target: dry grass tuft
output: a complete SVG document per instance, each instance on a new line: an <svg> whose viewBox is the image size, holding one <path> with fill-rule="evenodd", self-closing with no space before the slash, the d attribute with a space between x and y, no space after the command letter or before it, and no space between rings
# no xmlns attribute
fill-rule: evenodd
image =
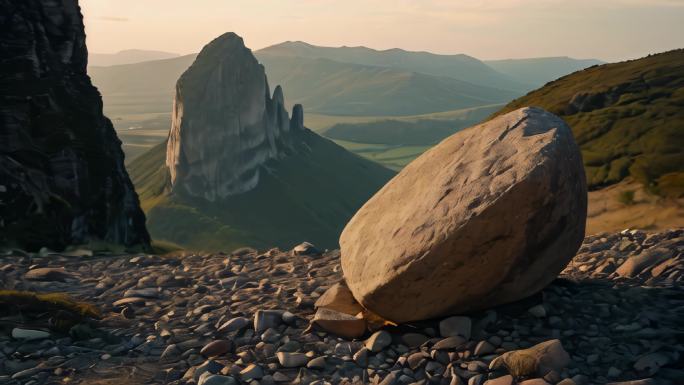
<svg viewBox="0 0 684 385"><path fill-rule="evenodd" d="M68 295L63 293L39 293L26 291L8 290L0 290L0 306L5 305L20 307L23 310L42 312L53 310L65 310L83 317L88 317L97 319L101 319L101 314L98 308L91 304L77 301Z"/></svg>

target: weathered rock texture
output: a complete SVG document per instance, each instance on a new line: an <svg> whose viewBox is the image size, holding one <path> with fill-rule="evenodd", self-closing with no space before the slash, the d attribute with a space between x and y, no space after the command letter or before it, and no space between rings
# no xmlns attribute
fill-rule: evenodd
<svg viewBox="0 0 684 385"><path fill-rule="evenodd" d="M260 167L269 160L283 156L285 149L291 147L292 143L288 133L292 130L303 130L303 116L301 106L295 106L291 121L285 108L282 89L277 85L271 98L264 68L258 62L239 36L233 33L226 33L204 47L193 64L180 78L177 82L173 108L172 124L167 147L166 164L169 168L173 189L212 201L252 190L259 183Z"/></svg>
<svg viewBox="0 0 684 385"><path fill-rule="evenodd" d="M137 197L124 166L124 155L111 123L102 113L102 100L86 73L87 53L82 17L76 0L53 1L43 0L12 1L0 0L0 150L0 245L15 245L33 250L45 246L58 249L70 244L83 243L95 239L128 245L149 243L144 214L140 210Z"/></svg>
<svg viewBox="0 0 684 385"><path fill-rule="evenodd" d="M350 289L358 301L368 309L395 322L425 319L453 313L463 313L517 300L537 292L554 279L576 252L584 237L587 203L586 183L580 153L568 126L554 115L536 108L523 108L451 136L410 164L363 206L347 225L340 238L343 271Z"/></svg>

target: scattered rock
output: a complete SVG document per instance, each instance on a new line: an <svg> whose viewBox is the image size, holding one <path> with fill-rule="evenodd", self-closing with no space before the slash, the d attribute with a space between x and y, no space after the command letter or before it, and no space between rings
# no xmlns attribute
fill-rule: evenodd
<svg viewBox="0 0 684 385"><path fill-rule="evenodd" d="M282 322L283 311L277 310L258 310L254 316L254 331L257 333L261 333L270 328L278 327Z"/></svg>
<svg viewBox="0 0 684 385"><path fill-rule="evenodd" d="M363 309L354 298L351 292L344 282L339 282L330 287L315 303L315 308L325 308L354 316L363 311Z"/></svg>
<svg viewBox="0 0 684 385"><path fill-rule="evenodd" d="M455 316L451 317L442 320L439 324L440 335L443 337L461 336L467 340L470 339L471 334L472 324L470 317Z"/></svg>
<svg viewBox="0 0 684 385"><path fill-rule="evenodd" d="M45 339L50 337L50 333L45 331L40 330L26 329L18 328L14 328L11 333L12 337L16 339L29 341L36 340Z"/></svg>
<svg viewBox="0 0 684 385"><path fill-rule="evenodd" d="M305 354L301 353L279 352L278 351L277 356L279 362L282 367L289 368L301 367L306 366L309 360Z"/></svg>
<svg viewBox="0 0 684 385"><path fill-rule="evenodd" d="M339 336L351 339L361 337L366 331L366 322L363 318L359 318L343 313L323 308L319 308L316 313L312 321L312 323L326 331Z"/></svg>
<svg viewBox="0 0 684 385"><path fill-rule="evenodd" d="M308 242L304 242L294 247L292 251L294 255L313 255L320 254L320 251L312 244Z"/></svg>
<svg viewBox="0 0 684 385"><path fill-rule="evenodd" d="M382 330L374 333L367 339L365 343L365 347L370 351L375 353L380 351L384 349L390 345L392 341L392 336L387 332Z"/></svg>
<svg viewBox="0 0 684 385"><path fill-rule="evenodd" d="M215 340L204 346L200 352L204 357L211 357L223 355L227 353L232 350L232 345L231 341L225 340Z"/></svg>
<svg viewBox="0 0 684 385"><path fill-rule="evenodd" d="M527 349L507 352L494 361L493 360L489 368L496 367L496 362L500 359L503 364L507 367L511 374L517 377L526 376L533 376L542 377L552 370L560 372L571 363L570 357L563 347L560 341L556 339L543 342Z"/></svg>
<svg viewBox="0 0 684 385"><path fill-rule="evenodd" d="M71 274L66 271L63 267L59 268L37 268L30 270L25 274L25 278L29 280L40 281L57 281L64 282L70 279L76 278Z"/></svg>

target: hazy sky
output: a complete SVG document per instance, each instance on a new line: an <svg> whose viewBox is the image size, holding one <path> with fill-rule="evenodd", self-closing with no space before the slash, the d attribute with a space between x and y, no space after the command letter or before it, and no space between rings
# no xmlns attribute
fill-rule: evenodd
<svg viewBox="0 0 684 385"><path fill-rule="evenodd" d="M250 48L257 49L288 40L302 40L316 45L337 46L351 46L362 45L378 49L397 48L429 51L437 53L464 53L483 59L553 56L570 56L578 58L596 58L611 61L633 58L684 46L684 0L356 0L80 0L85 19L89 51L107 53L132 48L161 50L184 54L197 52L210 40L227 31L239 33Z"/></svg>

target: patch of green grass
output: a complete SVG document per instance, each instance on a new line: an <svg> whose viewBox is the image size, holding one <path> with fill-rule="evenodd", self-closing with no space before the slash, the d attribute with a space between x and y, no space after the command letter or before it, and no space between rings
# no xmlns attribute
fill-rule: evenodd
<svg viewBox="0 0 684 385"><path fill-rule="evenodd" d="M635 60L592 67L561 78L510 103L495 115L503 114L524 106L535 106L543 108L563 118L572 129L583 155L589 188L596 189L616 183L630 176L646 186L648 190L665 196L684 197L680 176L684 171L684 85L684 50L680 49Z"/></svg>

